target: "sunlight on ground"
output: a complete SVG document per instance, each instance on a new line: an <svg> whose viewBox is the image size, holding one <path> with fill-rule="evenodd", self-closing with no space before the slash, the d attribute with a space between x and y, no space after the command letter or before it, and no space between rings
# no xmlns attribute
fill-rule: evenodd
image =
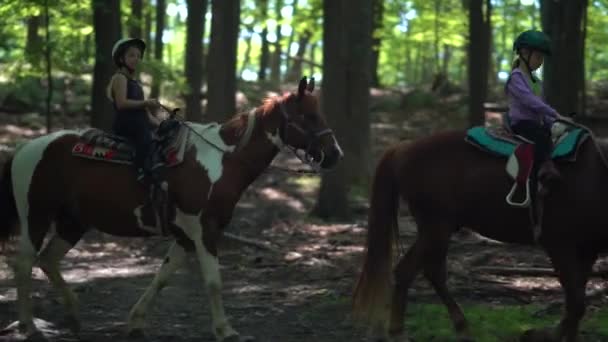
<svg viewBox="0 0 608 342"><path fill-rule="evenodd" d="M298 191L302 193L308 194L313 193L319 189L320 183L320 178L317 176L302 176L300 177L295 177L287 179L287 184L291 185L295 185L298 187Z"/></svg>
<svg viewBox="0 0 608 342"><path fill-rule="evenodd" d="M258 192L264 199L272 201L279 201L284 203L292 209L301 212L305 212L306 209L303 203L299 200L275 188L270 187L266 187L259 190Z"/></svg>

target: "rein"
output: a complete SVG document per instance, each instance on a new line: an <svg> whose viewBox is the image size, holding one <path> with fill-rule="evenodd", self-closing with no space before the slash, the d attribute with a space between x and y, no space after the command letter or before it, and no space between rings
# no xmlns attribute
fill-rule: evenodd
<svg viewBox="0 0 608 342"><path fill-rule="evenodd" d="M268 169L273 169L288 173L301 174L318 174L322 171L319 166L323 159L319 163L315 163L311 158L308 152L313 143L310 143L304 158L297 153L297 149L286 144L281 141L281 146L277 146L281 150L285 148L289 149L296 157L304 163L310 166L313 169L295 169L274 165L271 163L264 172L268 172ZM188 124L184 117L178 114L179 108L171 110L167 107L161 104L160 107L170 115L169 119L176 119L182 125L188 128L191 132L214 148L223 153L231 152L219 146L203 136ZM236 147L241 149L248 144L252 134L255 123L255 115L256 107L248 113L247 127ZM281 111L285 119L283 131L287 134L285 128L289 125L297 129L305 134L306 132L296 124L289 122L287 113L285 112L283 103L280 101ZM316 138L324 134L333 133L330 129L326 129L316 134Z"/></svg>

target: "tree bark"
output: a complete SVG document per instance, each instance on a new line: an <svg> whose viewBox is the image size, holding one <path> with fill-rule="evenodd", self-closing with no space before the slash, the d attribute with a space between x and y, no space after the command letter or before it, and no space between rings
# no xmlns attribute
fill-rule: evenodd
<svg viewBox="0 0 608 342"><path fill-rule="evenodd" d="M240 0L212 0L212 14L211 37L208 59L207 77L208 81L208 102L204 119L206 121L222 121L235 113L236 109L235 97L236 89L236 60L240 13Z"/></svg>
<svg viewBox="0 0 608 342"><path fill-rule="evenodd" d="M162 38L165 27L166 7L166 0L157 0L156 11L156 24L154 44L154 59L160 64L163 60L163 43ZM152 98L158 98L160 94L160 89L162 81L160 75L156 74L153 79L150 96Z"/></svg>
<svg viewBox="0 0 608 342"><path fill-rule="evenodd" d="M351 184L367 185L371 171L369 167L371 159L369 146L370 135L369 90L371 79L370 70L372 38L372 2L365 0L333 0L323 2L324 10L323 39L323 62L322 109L326 116L329 124L344 150L345 157L332 171L323 174L317 202L314 211L317 216L324 218L338 218L349 219L351 212L348 197L349 189Z"/></svg>
<svg viewBox="0 0 608 342"><path fill-rule="evenodd" d="M488 76L488 72L490 59L491 15L491 0L469 0L469 32L468 59L469 63L468 68L469 94L469 125L481 125L484 121L484 109L483 105L487 96Z"/></svg>
<svg viewBox="0 0 608 342"><path fill-rule="evenodd" d="M186 0L188 10L187 23L186 51L185 60L185 75L188 87L186 94L186 116L187 120L195 122L202 122L201 91L203 76L203 47L202 43L204 35L205 15L207 4L207 0Z"/></svg>
<svg viewBox="0 0 608 342"><path fill-rule="evenodd" d="M262 43L261 50L260 61L258 73L258 80L265 81L267 77L267 70L269 66L270 52L268 38L267 40L268 32L268 27L266 23L268 18L268 0L258 0L260 4L258 4L260 11L260 19L263 23L263 30L261 34L261 39Z"/></svg>
<svg viewBox="0 0 608 342"><path fill-rule="evenodd" d="M298 49L295 58L291 58L292 62L291 67L286 78L287 82L294 82L298 80L302 77L302 63L309 41L312 36L312 32L307 30L303 32L298 43Z"/></svg>
<svg viewBox="0 0 608 342"><path fill-rule="evenodd" d="M374 87L379 87L380 85L378 70L379 61L381 44L382 43L380 34L382 29L383 22L384 4L384 0L373 0L373 37L372 41L371 70L371 85Z"/></svg>
<svg viewBox="0 0 608 342"><path fill-rule="evenodd" d="M47 132L51 132L52 126L52 122L51 105L53 90L52 74L51 55L50 27L49 5L48 0L45 0L44 4L45 18L45 35L46 39L45 46L45 60L47 76L47 86L46 111L46 124Z"/></svg>
<svg viewBox="0 0 608 342"><path fill-rule="evenodd" d="M280 21L282 17L281 11L284 5L283 0L276 0L275 10L278 21L276 29L276 42L274 45L274 49L271 66L271 71L270 78L273 86L278 87L281 79L281 73L282 51L282 46L281 42L282 40L281 23Z"/></svg>
<svg viewBox="0 0 608 342"><path fill-rule="evenodd" d="M25 51L26 53L26 59L31 65L35 67L39 67L40 65L42 49L43 41L42 43L42 38L39 33L39 29L41 25L41 16L30 16L27 20L27 31Z"/></svg>
<svg viewBox="0 0 608 342"><path fill-rule="evenodd" d="M547 102L559 112L565 115L575 112L584 113L584 77L585 73L584 62L585 20L588 4L587 0L577 1L541 1L541 19L544 32L548 34L552 41L552 55L546 58L543 69L544 91Z"/></svg>
<svg viewBox="0 0 608 342"><path fill-rule="evenodd" d="M286 52L288 57L292 56L291 55L292 44L293 44L295 37L295 29L292 29L288 40L287 50ZM293 22L295 22L296 15L298 11L298 1L300 0L293 0L292 7L292 28L293 26ZM294 61L289 59L286 59L286 70L290 70L291 66L291 65ZM286 73L285 77L286 81L288 76L289 78L289 73Z"/></svg>
<svg viewBox="0 0 608 342"><path fill-rule="evenodd" d="M142 29L142 11L143 5L142 0L131 0L131 15L128 20L129 32L129 37L143 38Z"/></svg>
<svg viewBox="0 0 608 342"><path fill-rule="evenodd" d="M92 0L93 12L93 22L95 37L95 60L92 91L92 111L91 126L109 131L114 118L114 110L111 102L107 99L105 91L115 67L111 56L111 52L113 45L121 36L121 31L120 0Z"/></svg>

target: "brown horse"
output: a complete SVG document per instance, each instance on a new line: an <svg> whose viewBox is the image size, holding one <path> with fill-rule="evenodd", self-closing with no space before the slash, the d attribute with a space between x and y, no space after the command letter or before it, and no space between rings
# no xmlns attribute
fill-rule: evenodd
<svg viewBox="0 0 608 342"><path fill-rule="evenodd" d="M309 83L303 77L296 92L267 99L263 105L246 114L237 115L222 125L215 124L207 125L185 122L191 129L183 162L166 170L170 208L170 225L176 240L151 284L129 314L128 331L142 334L146 315L157 294L167 282L170 275L183 263L187 251L194 251L199 262L210 304L213 331L218 341L239 341L239 336L226 319L221 294L221 282L217 251L218 239L229 222L236 204L244 190L267 168L281 148L305 149L308 157L305 161L328 169L342 157L342 152L332 132L319 112L318 98L313 95L314 79ZM15 269L20 330L27 334L35 333L30 295L32 268L36 259L52 284L62 294L74 331L79 329L77 300L59 272L59 261L81 238L86 231L93 228L106 233L125 237L150 236L149 229L143 226L139 211L146 197L144 187L136 181L134 167L75 157L71 149L82 139L77 131L59 131L33 140L20 147L5 168L0 204L2 227L0 236L7 240L10 226L20 222L20 236ZM46 247L39 253L44 238L53 226L55 231Z"/></svg>
<svg viewBox="0 0 608 342"><path fill-rule="evenodd" d="M466 226L487 237L504 242L533 245L534 241L527 210L508 206L504 199L512 183L505 171L505 158L493 156L465 142L463 131L451 131L428 136L409 145L401 143L387 149L377 166L372 191L364 265L353 296L353 307L355 316L369 323L381 340L396 341L407 341L404 326L408 289L418 273L422 272L446 307L456 332L462 339L470 339L468 324L460 307L449 293L446 283L446 257L450 236L459 229ZM608 247L608 170L603 155L605 146L594 139L586 139L579 148L577 161L573 163L557 163L564 180L546 196L542 233L539 243L550 258L565 294L565 315L555 331L529 331L525 335L535 341L536 336L558 341L576 341L579 323L585 312L585 286L598 255ZM397 216L400 199L406 201L417 225L418 237L393 269L393 244L398 244Z"/></svg>

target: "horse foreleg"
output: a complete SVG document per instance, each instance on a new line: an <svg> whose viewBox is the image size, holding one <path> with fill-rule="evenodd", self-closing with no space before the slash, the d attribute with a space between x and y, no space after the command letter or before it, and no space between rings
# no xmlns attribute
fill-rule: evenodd
<svg viewBox="0 0 608 342"><path fill-rule="evenodd" d="M561 246L551 249L547 247L547 251L550 257L554 267L558 274L559 280L565 294L565 300L566 312L559 325L557 331L559 341L573 342L577 341L580 321L584 315L585 311L585 290L593 265L598 257L596 253L587 253L571 248Z"/></svg>
<svg viewBox="0 0 608 342"><path fill-rule="evenodd" d="M209 297L212 317L212 326L213 332L218 341L238 341L239 335L231 326L225 314L221 293L222 287L222 283L219 266L218 257L210 253L203 241L203 228L208 232L217 232L216 227L211 226L213 223L208 223L206 227L203 227L199 216L190 215L178 212L176 224L181 227L189 238L194 242L195 248L206 290ZM215 245L215 236L207 237L207 241Z"/></svg>
<svg viewBox="0 0 608 342"><path fill-rule="evenodd" d="M78 297L71 290L61 274L59 268L60 261L65 255L76 243L69 243L55 234L49 241L46 246L39 255L39 266L43 271L51 283L62 295L64 304L67 310L66 321L69 327L74 333L78 333L80 329Z"/></svg>
<svg viewBox="0 0 608 342"><path fill-rule="evenodd" d="M146 315L160 290L166 285L169 277L178 269L182 266L186 257L186 253L183 247L174 242L171 246L159 270L155 276L152 282L131 310L128 319L128 332L131 336L143 334L143 328L145 323Z"/></svg>

